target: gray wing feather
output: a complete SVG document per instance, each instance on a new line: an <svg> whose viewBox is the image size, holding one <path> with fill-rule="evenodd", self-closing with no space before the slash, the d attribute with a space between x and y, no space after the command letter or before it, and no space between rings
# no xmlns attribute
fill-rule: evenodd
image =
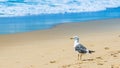
<svg viewBox="0 0 120 68"><path fill-rule="evenodd" d="M78 44L77 46L76 44L75 51L78 51L80 53L86 53L86 49L88 49L81 44Z"/></svg>

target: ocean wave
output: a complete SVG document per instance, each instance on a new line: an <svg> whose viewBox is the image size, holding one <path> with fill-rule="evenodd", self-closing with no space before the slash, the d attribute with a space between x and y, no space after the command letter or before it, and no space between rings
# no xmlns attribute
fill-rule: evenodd
<svg viewBox="0 0 120 68"><path fill-rule="evenodd" d="M120 6L120 0L59 0L61 1L55 0L0 0L0 17L16 16L34 15L43 14L54 14L61 13L61 14L68 13L73 13L88 12L94 12L99 11L106 10L106 8L115 8Z"/></svg>

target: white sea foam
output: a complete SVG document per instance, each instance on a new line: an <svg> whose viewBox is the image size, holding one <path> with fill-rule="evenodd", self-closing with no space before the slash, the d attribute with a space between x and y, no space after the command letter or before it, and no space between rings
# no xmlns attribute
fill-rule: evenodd
<svg viewBox="0 0 120 68"><path fill-rule="evenodd" d="M21 0L22 1L18 0L18 1L16 0L9 0L13 2L11 2L8 2L4 0L0 0L0 16L19 16L30 15L45 14L49 14L64 13L69 13L84 12L92 12L97 11L106 10L106 8L111 8L120 7L120 0L23 0L25 1ZM14 2L12 1L16 1Z"/></svg>

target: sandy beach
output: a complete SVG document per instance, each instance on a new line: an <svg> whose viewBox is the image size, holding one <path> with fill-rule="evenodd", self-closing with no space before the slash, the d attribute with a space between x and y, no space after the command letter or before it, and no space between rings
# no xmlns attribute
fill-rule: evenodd
<svg viewBox="0 0 120 68"><path fill-rule="evenodd" d="M77 23L70 23L57 25L53 28L47 30L43 30L30 32L14 34L6 35L0 35L0 68L120 68L120 19L118 18L119 19L114 19L98 20L85 22ZM83 55L82 62L77 60L77 54L74 50L73 45L73 40L69 39L74 36L76 35L80 37L80 43L84 45L89 49L91 50L95 50L95 52L96 53Z"/></svg>

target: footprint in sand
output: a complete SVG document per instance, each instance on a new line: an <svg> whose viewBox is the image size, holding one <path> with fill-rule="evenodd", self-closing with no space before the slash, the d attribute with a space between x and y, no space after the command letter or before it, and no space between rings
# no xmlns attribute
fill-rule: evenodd
<svg viewBox="0 0 120 68"><path fill-rule="evenodd" d="M43 58L45 56L40 56Z"/></svg>
<svg viewBox="0 0 120 68"><path fill-rule="evenodd" d="M97 65L103 65L103 63L97 63Z"/></svg>
<svg viewBox="0 0 120 68"><path fill-rule="evenodd" d="M31 65L29 66L33 68L34 66L35 65Z"/></svg>
<svg viewBox="0 0 120 68"><path fill-rule="evenodd" d="M63 52L66 50L62 49Z"/></svg>
<svg viewBox="0 0 120 68"><path fill-rule="evenodd" d="M120 53L120 49L119 51L116 52Z"/></svg>
<svg viewBox="0 0 120 68"><path fill-rule="evenodd" d="M113 57L117 57L117 55L113 55Z"/></svg>
<svg viewBox="0 0 120 68"><path fill-rule="evenodd" d="M81 68L80 64L78 63L73 63L75 64L71 64L60 66L63 68Z"/></svg>
<svg viewBox="0 0 120 68"><path fill-rule="evenodd" d="M103 49L108 50L109 50L109 47L106 47Z"/></svg>
<svg viewBox="0 0 120 68"><path fill-rule="evenodd" d="M94 61L94 59L85 59L82 61Z"/></svg>
<svg viewBox="0 0 120 68"><path fill-rule="evenodd" d="M34 65L29 65L31 66L25 67L28 68L35 68Z"/></svg>
<svg viewBox="0 0 120 68"><path fill-rule="evenodd" d="M115 65L111 65L111 68L120 68L120 65L116 64Z"/></svg>
<svg viewBox="0 0 120 68"><path fill-rule="evenodd" d="M68 65L63 65L62 68L67 68L71 66L70 64Z"/></svg>
<svg viewBox="0 0 120 68"><path fill-rule="evenodd" d="M50 63L57 63L55 62L57 61L54 60L50 61Z"/></svg>
<svg viewBox="0 0 120 68"><path fill-rule="evenodd" d="M16 63L20 63L20 61L16 61Z"/></svg>
<svg viewBox="0 0 120 68"><path fill-rule="evenodd" d="M114 57L118 57L118 55L120 52L120 51L115 51L117 52L111 52L111 54L110 55Z"/></svg>
<svg viewBox="0 0 120 68"><path fill-rule="evenodd" d="M101 57L96 57L96 59L103 60L103 58Z"/></svg>
<svg viewBox="0 0 120 68"><path fill-rule="evenodd" d="M99 56L100 57L96 57L97 61L96 60L98 66L99 65L103 65L105 64L103 63L108 61L104 61L103 62L103 58ZM102 60L102 61L98 61L98 60Z"/></svg>
<svg viewBox="0 0 120 68"><path fill-rule="evenodd" d="M117 55L115 54L110 54L112 55L110 56L117 57Z"/></svg>

